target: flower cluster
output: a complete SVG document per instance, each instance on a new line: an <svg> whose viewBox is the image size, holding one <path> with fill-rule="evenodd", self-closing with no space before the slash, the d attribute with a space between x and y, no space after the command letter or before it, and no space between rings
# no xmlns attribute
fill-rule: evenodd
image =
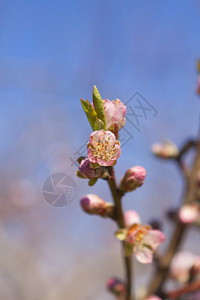
<svg viewBox="0 0 200 300"><path fill-rule="evenodd" d="M121 204L121 199L126 192L130 192L142 186L146 177L146 169L140 166L135 166L127 170L118 185L116 181L113 168L121 154L121 148L119 140L119 132L125 123L126 106L118 99L111 101L107 99L103 101L96 87L94 86L92 104L87 100L81 100L82 105L93 131L90 135L87 147L87 157L78 157L79 167L77 173L77 177L89 179L89 186L94 185L99 178L107 180L113 196L114 204L108 202L94 194L88 194L81 198L80 204L84 212L93 215L98 215L105 218L109 218L116 222L119 229L116 234L117 238L123 241L123 245L126 255L128 256L134 253L138 261L145 264L152 262L153 256L159 245L165 241L165 235L159 230L154 229L149 225L145 225L141 224L140 218L136 211L133 210L127 211L124 215ZM116 296L118 300L123 300L129 296L130 290L130 280L125 283L119 279L115 278L110 278L107 283L107 288ZM161 149L162 155L173 156L174 147ZM160 300L157 296L152 295L147 300Z"/></svg>
<svg viewBox="0 0 200 300"><path fill-rule="evenodd" d="M106 178L108 174L106 167L112 166L116 164L117 160L121 154L121 150L120 143L118 139L119 135L118 136L119 130L125 125L125 120L126 106L118 99L111 101L107 99L103 100L102 99L96 87L94 85L93 96L93 101L91 105L88 101L81 100L82 105L88 119L92 127L93 131L89 137L89 141L87 147L87 157L79 158L79 169L77 173L77 177L90 179L90 183L95 183L98 178Z"/></svg>

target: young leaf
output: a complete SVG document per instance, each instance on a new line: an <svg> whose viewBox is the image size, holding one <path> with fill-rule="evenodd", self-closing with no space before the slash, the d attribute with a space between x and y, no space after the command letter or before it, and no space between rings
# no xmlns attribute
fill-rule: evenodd
<svg viewBox="0 0 200 300"><path fill-rule="evenodd" d="M95 131L98 130L104 129L104 124L101 120L97 118L94 124L94 129Z"/></svg>
<svg viewBox="0 0 200 300"><path fill-rule="evenodd" d="M98 178L93 178L89 180L88 185L91 186L92 186L97 182Z"/></svg>
<svg viewBox="0 0 200 300"><path fill-rule="evenodd" d="M104 125L103 129L106 130L106 126L105 115L103 103L102 99L98 90L96 86L94 84L93 93L93 102L96 113L97 114L97 118L101 120L102 121Z"/></svg>
<svg viewBox="0 0 200 300"><path fill-rule="evenodd" d="M94 125L96 121L97 117L97 113L95 111L93 107L88 100L84 101L85 100L81 99L81 103L86 115L91 126L94 131Z"/></svg>
<svg viewBox="0 0 200 300"><path fill-rule="evenodd" d="M127 229L120 229L115 232L115 236L120 240L122 241L125 240L127 233Z"/></svg>

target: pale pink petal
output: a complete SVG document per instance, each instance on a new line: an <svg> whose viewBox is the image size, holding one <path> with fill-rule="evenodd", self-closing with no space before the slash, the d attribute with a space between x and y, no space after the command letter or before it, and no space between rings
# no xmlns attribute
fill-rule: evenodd
<svg viewBox="0 0 200 300"><path fill-rule="evenodd" d="M94 156L93 151L92 153L91 149L88 148L87 151L89 161L93 163L97 163L97 161Z"/></svg>
<svg viewBox="0 0 200 300"><path fill-rule="evenodd" d="M136 258L139 262L144 264L151 263L153 259L153 254L152 250L147 247L144 246L140 244L141 245L139 245L135 247L134 247L133 251L136 257Z"/></svg>
<svg viewBox="0 0 200 300"><path fill-rule="evenodd" d="M130 210L126 212L125 211L124 218L125 225L127 228L134 224L140 224L141 221L139 216L137 212L133 210Z"/></svg>
<svg viewBox="0 0 200 300"><path fill-rule="evenodd" d="M143 240L143 244L149 245L153 250L156 250L159 245L164 242L165 242L166 238L164 234L159 230L149 230L147 234L144 236Z"/></svg>

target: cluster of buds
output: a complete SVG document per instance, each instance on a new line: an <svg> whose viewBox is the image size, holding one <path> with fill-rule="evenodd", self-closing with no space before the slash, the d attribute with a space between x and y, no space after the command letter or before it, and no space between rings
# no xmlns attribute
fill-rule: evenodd
<svg viewBox="0 0 200 300"><path fill-rule="evenodd" d="M187 283L190 278L195 276L196 275L200 274L200 256L195 255L189 252L178 252L173 258L170 267L170 277L182 283Z"/></svg>
<svg viewBox="0 0 200 300"><path fill-rule="evenodd" d="M200 220L200 211L199 204L197 203L190 203L192 204L187 204L183 205L179 211L178 216L180 221L185 224L191 224L196 222Z"/></svg>
<svg viewBox="0 0 200 300"><path fill-rule="evenodd" d="M147 263L151 263L153 258L153 254L157 249L159 245L165 241L165 237L163 233L159 230L155 230L149 225L144 225L140 224L140 219L138 215L135 211L127 212L124 215L125 224L129 226L125 229L119 229L116 233L116 237L120 240L125 241L126 251L126 255L128 256L134 253L137 260L142 263L146 264Z"/></svg>
<svg viewBox="0 0 200 300"><path fill-rule="evenodd" d="M139 166L135 166L127 170L120 182L119 189L123 192L129 192L134 190L139 187L143 185L146 175L146 171L143 167Z"/></svg>
<svg viewBox="0 0 200 300"><path fill-rule="evenodd" d="M93 214L98 215L104 217L108 217L112 218L114 209L113 204L109 203L105 201L100 197L94 194L89 194L81 198L80 203L82 208L85 212L89 214Z"/></svg>
<svg viewBox="0 0 200 300"><path fill-rule="evenodd" d="M98 178L108 178L108 172L106 167L112 166L116 164L117 160L121 154L121 148L120 143L118 139L118 133L120 129L124 126L125 120L126 106L118 99L111 101L107 99L103 100L102 99L96 87L94 85L93 94L93 100L92 104L87 100L85 101L81 99L81 102L84 110L93 130L90 136L89 141L87 147L87 157L79 161L80 165L77 173L77 177L90 179L90 183L94 184Z"/></svg>
<svg viewBox="0 0 200 300"><path fill-rule="evenodd" d="M152 145L152 153L158 157L165 159L171 159L175 158L179 155L179 151L176 145L174 144L170 141L167 141L163 143L156 143Z"/></svg>

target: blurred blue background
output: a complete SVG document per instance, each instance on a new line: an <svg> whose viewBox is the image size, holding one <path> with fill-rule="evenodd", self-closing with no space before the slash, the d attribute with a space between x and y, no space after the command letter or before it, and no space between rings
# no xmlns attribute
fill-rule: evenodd
<svg viewBox="0 0 200 300"><path fill-rule="evenodd" d="M98 182L95 187L89 188L86 180L80 180L75 176L76 168L71 162L70 157L75 158L76 152L88 139L91 130L80 104L80 98L91 100L93 85L96 84L103 98L113 99L118 98L124 103L138 91L158 112L156 116L149 114L147 119L141 118L140 133L128 121L125 127L134 137L124 147L116 168L118 180L127 169L134 165L143 165L147 170L147 180L142 188L124 198L124 209L137 209L144 223L155 217L163 218L168 208L178 206L181 195L182 182L179 173L171 163L163 163L152 156L150 150L151 144L166 136L180 146L186 138L196 136L199 124L199 100L196 94L197 75L196 63L200 55L200 1L173 0L163 1L156 0L120 1L116 0L88 1L18 0L20 1L0 0L0 128L1 228L1 246L6 248L0 260L2 266L1 295L2 299L33 299L59 300L64 299L112 299L104 289L104 284L110 275L123 275L123 268L120 256L120 246L113 236L115 225L109 221L83 214L78 203L82 195L93 192L111 202L110 194L104 182ZM56 208L49 205L42 197L42 187L46 177L56 172L64 172L73 178L77 186L77 193L74 201L64 208ZM151 267L137 265L138 274L151 271ZM165 219L164 233L169 234L172 228ZM138 278L138 284L144 283L147 277ZM12 289L6 287L6 282L12 282ZM192 244L184 243L186 248L193 248Z"/></svg>

